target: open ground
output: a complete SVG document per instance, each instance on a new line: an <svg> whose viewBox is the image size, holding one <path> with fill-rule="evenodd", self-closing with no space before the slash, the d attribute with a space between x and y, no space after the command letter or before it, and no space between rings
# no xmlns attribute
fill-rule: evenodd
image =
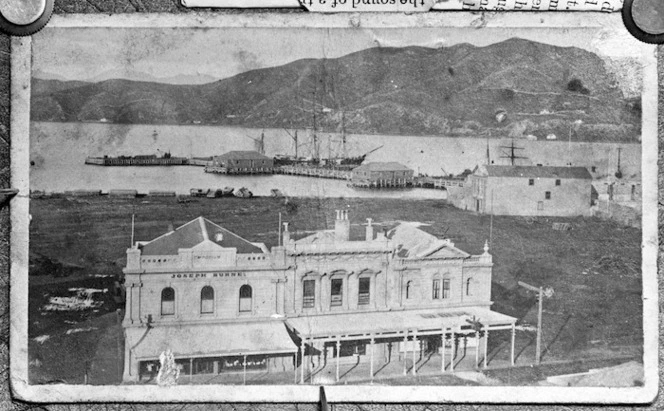
<svg viewBox="0 0 664 411"><path fill-rule="evenodd" d="M450 238L460 249L478 255L487 239L494 258L492 296L494 310L517 317L523 325L536 325L537 303L534 295L517 285L517 281L554 288L554 295L544 301L542 367L521 372L493 370L490 375L506 383L529 384L558 369L578 371L586 364L641 356L643 342L642 329L641 230L594 218L529 218L481 215L457 209L439 200L361 199L350 198L328 199L311 198L195 199L187 203L178 203L175 198L150 198L116 199L107 197L61 198L31 200L29 328L30 381L36 383L62 380L71 383L118 383L119 377L116 361L122 341L116 310L121 308L112 297L114 278L121 279L126 250L131 242L131 219L135 216L134 240L150 240L166 232L170 224L176 227L199 216L203 216L252 241L264 242L269 247L278 244L279 212L295 234L333 227L334 209L349 209L352 224L361 225L369 216L378 224L388 226L398 221L416 221L427 224L440 236ZM44 308L54 296L72 296L72 288L104 290L91 295L96 307L74 311L48 311ZM517 365L530 365L534 356L535 332L518 332L517 337ZM509 355L509 334L495 333L490 339L490 366L504 363ZM552 230L553 222L569 222L572 228L567 231ZM572 362L576 367L553 366ZM433 377L431 383L441 383Z"/></svg>

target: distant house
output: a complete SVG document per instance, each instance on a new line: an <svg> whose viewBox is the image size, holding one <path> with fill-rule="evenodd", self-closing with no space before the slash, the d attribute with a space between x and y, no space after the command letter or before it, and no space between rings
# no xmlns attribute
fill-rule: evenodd
<svg viewBox="0 0 664 411"><path fill-rule="evenodd" d="M492 213L498 215L546 216L566 216L589 215L591 206L592 176L585 167L521 166L488 165L479 167L469 177L470 193L466 197L465 208L481 213Z"/></svg>
<svg viewBox="0 0 664 411"><path fill-rule="evenodd" d="M613 201L619 203L630 203L635 202L640 203L642 196L642 188L641 181L633 179L618 179L611 177L610 177L599 180L595 180L593 185L597 191L599 200L608 201Z"/></svg>
<svg viewBox="0 0 664 411"><path fill-rule="evenodd" d="M256 151L231 151L219 156L215 156L212 163L213 167L224 168L226 173L233 174L247 174L268 173L272 173L274 163L273 159L262 154Z"/></svg>
<svg viewBox="0 0 664 411"><path fill-rule="evenodd" d="M404 187L412 185L413 179L414 171L406 166L396 162L370 162L362 165L352 170L351 177L351 185L358 187L367 187L371 188L390 187Z"/></svg>

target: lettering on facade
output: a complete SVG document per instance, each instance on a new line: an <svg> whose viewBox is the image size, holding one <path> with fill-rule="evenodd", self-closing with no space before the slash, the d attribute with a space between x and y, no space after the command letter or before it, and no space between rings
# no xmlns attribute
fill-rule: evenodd
<svg viewBox="0 0 664 411"><path fill-rule="evenodd" d="M246 277L246 273L238 272L225 272L221 273L182 273L172 274L171 279L189 279L212 278L231 278Z"/></svg>

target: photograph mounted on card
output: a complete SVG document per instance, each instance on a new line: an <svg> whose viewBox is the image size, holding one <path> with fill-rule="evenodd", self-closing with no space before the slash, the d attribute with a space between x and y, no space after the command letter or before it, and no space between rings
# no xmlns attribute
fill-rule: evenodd
<svg viewBox="0 0 664 411"><path fill-rule="evenodd" d="M407 1L397 0L348 0L344 1L332 0L181 0L184 7L213 8L304 8L310 11L329 12L360 12L364 11L387 12L393 12L397 11L407 13L429 11L461 10L466 11L573 11L618 12L622 9L623 0L587 0L583 1L573 0L430 0Z"/></svg>
<svg viewBox="0 0 664 411"><path fill-rule="evenodd" d="M631 38L617 14L553 15L496 15L482 18L472 13L400 15L261 14L256 16L198 13L189 15L57 16L41 33L12 43L12 132L30 137L12 146L12 185L21 190L12 209L12 385L17 396L31 401L318 401L322 384L330 402L558 402L637 403L652 400L657 388L656 347L656 50Z"/></svg>
<svg viewBox="0 0 664 411"><path fill-rule="evenodd" d="M410 13L417 12L428 12L435 3L435 0L300 0L301 4L310 12L390 12Z"/></svg>

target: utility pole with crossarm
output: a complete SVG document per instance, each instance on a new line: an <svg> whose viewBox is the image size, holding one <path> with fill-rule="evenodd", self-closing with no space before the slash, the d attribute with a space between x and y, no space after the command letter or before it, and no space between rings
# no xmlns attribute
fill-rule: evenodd
<svg viewBox="0 0 664 411"><path fill-rule="evenodd" d="M537 326L536 347L536 352L535 363L539 366L541 359L541 348L542 326L542 313L543 309L542 304L543 298L545 295L549 299L553 294L553 289L549 287L546 288L542 287L537 287L533 286L521 281L518 281L518 285L527 289L538 293L538 322Z"/></svg>

